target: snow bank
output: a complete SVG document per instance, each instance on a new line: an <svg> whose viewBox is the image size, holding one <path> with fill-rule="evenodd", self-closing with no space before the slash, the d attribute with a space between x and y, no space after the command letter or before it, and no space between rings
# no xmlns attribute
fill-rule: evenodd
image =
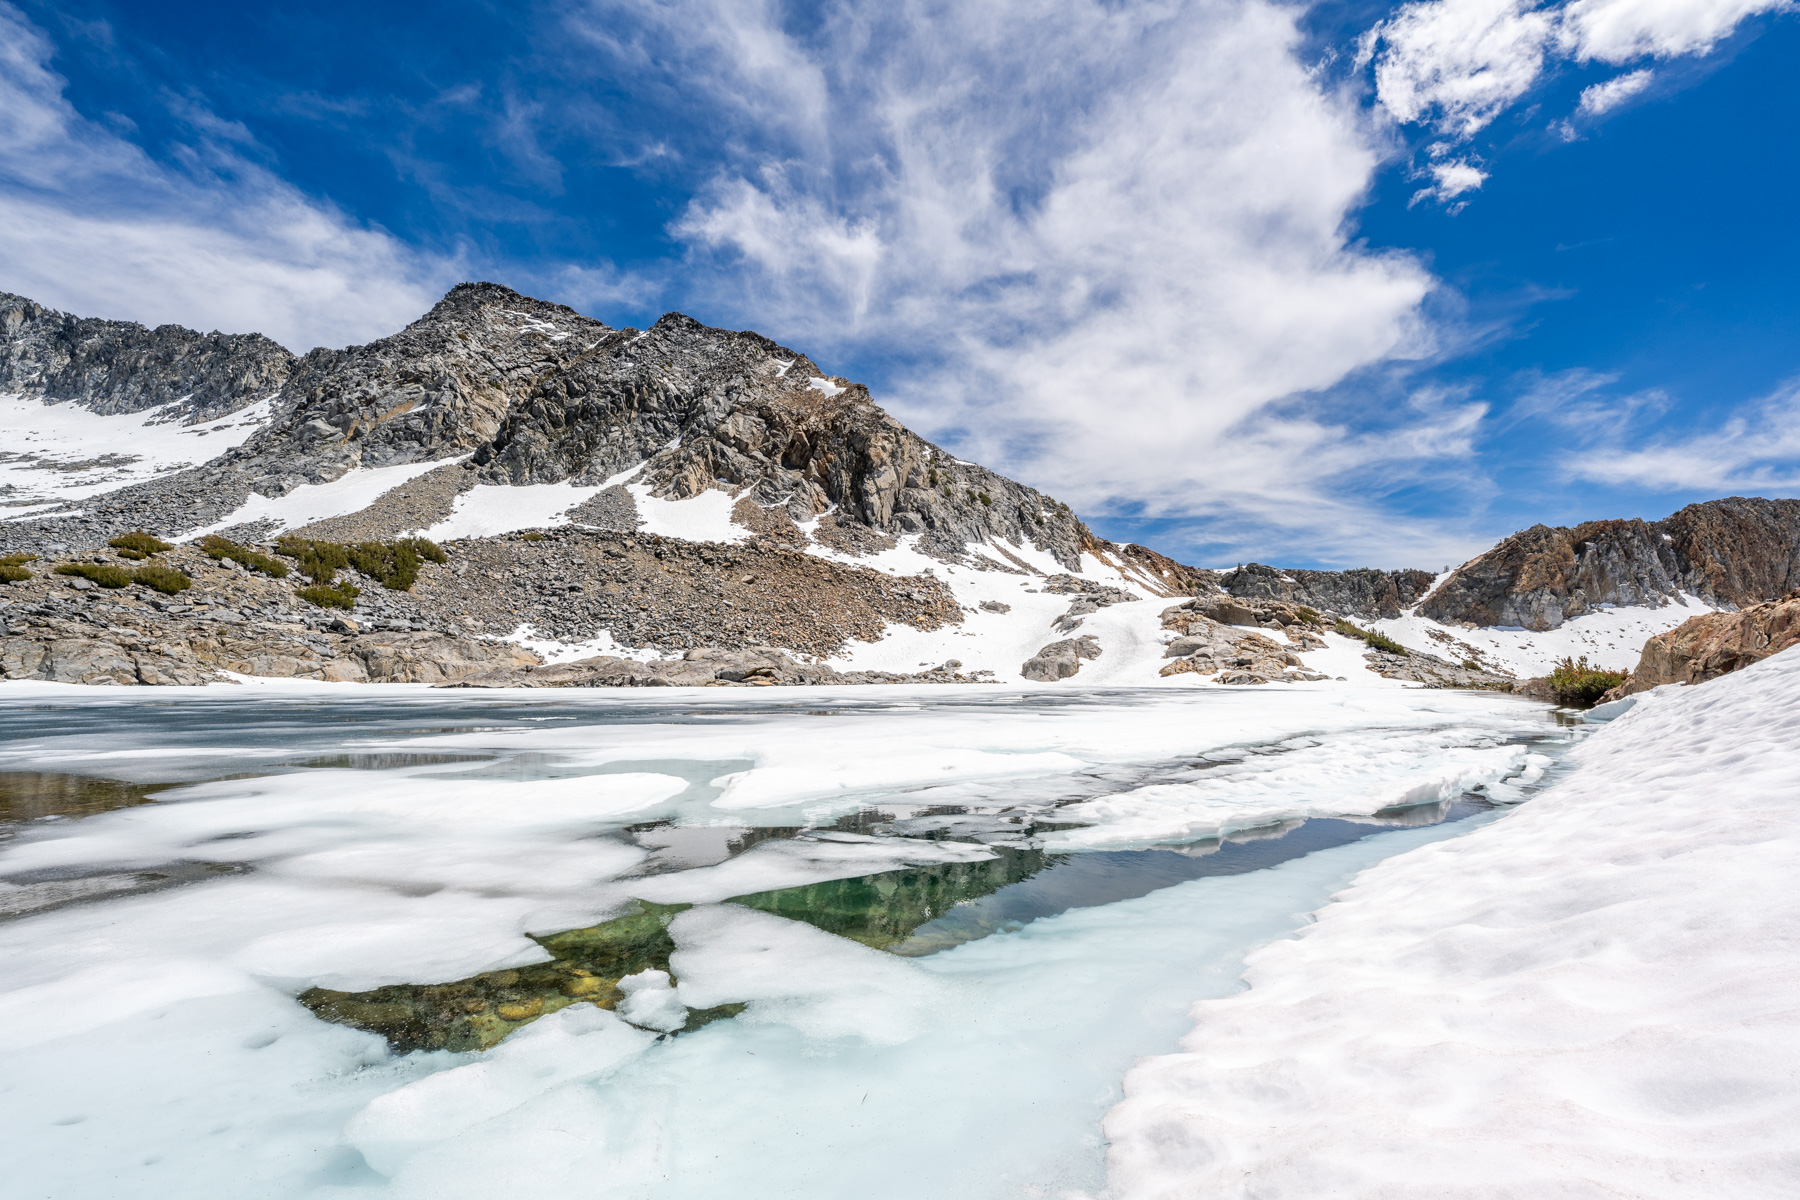
<svg viewBox="0 0 1800 1200"><path fill-rule="evenodd" d="M644 532L688 541L730 543L739 542L748 537L749 531L732 521L731 512L738 500L729 492L713 488L686 499L670 499L654 497L648 484L626 484L626 489L633 496Z"/></svg>
<svg viewBox="0 0 1800 1200"><path fill-rule="evenodd" d="M241 444L271 419L271 403L267 399L211 422L186 426L171 417L168 407L120 415L101 415L70 402L53 404L12 394L0 394L0 442L8 452L0 461L0 491L11 500L50 503L76 499L137 483L215 458ZM12 508L0 512L13 517L29 515L34 509Z"/></svg>
<svg viewBox="0 0 1800 1200"><path fill-rule="evenodd" d="M456 497L451 515L423 532L423 536L435 541L477 537L491 537L526 529L550 527L567 523L566 512L598 494L604 486L578 486L565 483L518 485L477 485Z"/></svg>
<svg viewBox="0 0 1800 1200"><path fill-rule="evenodd" d="M1185 1053L1146 1060L1126 1077L1126 1100L1109 1114L1109 1197L1267 1196L1498 1197L1788 1197L1800 1188L1800 888L1800 654L1787 653L1697 688L1658 691L1575 750L1576 772L1507 818L1469 836L1418 850L1366 871L1296 939L1275 943L1249 957L1249 992L1198 1005Z"/></svg>
<svg viewBox="0 0 1800 1200"><path fill-rule="evenodd" d="M1464 653L1451 643L1460 642L1481 652L1486 659L1522 677L1545 676L1562 658L1586 656L1595 666L1627 670L1637 665L1643 645L1649 638L1673 628L1695 615L1716 611L1693 596L1683 594L1679 602L1660 607L1608 607L1569 619L1555 630L1535 631L1516 628L1465 628L1447 626L1409 611L1398 618L1373 621L1367 624L1411 648L1419 649L1459 662Z"/></svg>
<svg viewBox="0 0 1800 1200"><path fill-rule="evenodd" d="M189 531L184 537L191 540L236 525L265 519L273 521L280 530L294 529L317 521L358 512L389 490L425 473L461 459L444 459L384 467L354 469L328 483L299 485L280 497L269 497L253 492L241 506L215 524Z"/></svg>

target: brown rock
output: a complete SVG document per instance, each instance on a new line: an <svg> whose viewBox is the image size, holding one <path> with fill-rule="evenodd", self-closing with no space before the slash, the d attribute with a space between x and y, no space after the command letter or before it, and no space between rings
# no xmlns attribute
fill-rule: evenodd
<svg viewBox="0 0 1800 1200"><path fill-rule="evenodd" d="M1694 616L1675 629L1647 640L1639 664L1625 684L1616 691L1621 697L1668 683L1696 684L1751 665L1800 642L1800 590L1795 590L1781 599L1753 606L1741 612L1720 612Z"/></svg>

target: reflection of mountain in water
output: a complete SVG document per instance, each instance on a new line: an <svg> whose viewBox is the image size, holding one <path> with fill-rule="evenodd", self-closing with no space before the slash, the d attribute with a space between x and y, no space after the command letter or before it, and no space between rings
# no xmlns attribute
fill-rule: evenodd
<svg viewBox="0 0 1800 1200"><path fill-rule="evenodd" d="M1038 850L993 846L996 857L985 861L948 863L800 886L733 898L730 902L806 923L877 948L889 948L905 940L918 927L943 916L960 903L983 897L1033 876L1066 856L1052 856Z"/></svg>

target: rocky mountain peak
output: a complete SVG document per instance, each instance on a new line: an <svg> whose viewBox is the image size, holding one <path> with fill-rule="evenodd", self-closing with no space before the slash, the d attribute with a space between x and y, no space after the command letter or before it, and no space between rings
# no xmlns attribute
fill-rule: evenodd
<svg viewBox="0 0 1800 1200"><path fill-rule="evenodd" d="M1571 528L1536 525L1513 535L1455 571L1418 606L1420 614L1447 623L1546 630L1603 605L1661 607L1685 593L1720 607L1736 608L1780 596L1800 583L1800 501L1734 497L1692 505L1659 522L1630 519L1590 521Z"/></svg>

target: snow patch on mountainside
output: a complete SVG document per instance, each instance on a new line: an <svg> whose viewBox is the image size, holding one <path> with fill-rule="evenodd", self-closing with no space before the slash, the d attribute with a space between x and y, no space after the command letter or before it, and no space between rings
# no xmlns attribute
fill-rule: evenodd
<svg viewBox="0 0 1800 1200"><path fill-rule="evenodd" d="M273 521L280 530L289 530L325 519L360 512L387 491L425 473L461 459L447 459L384 467L355 469L328 483L299 485L281 497L270 497L252 492L245 503L221 520L211 525L189 531L183 538L191 540L235 525L263 520Z"/></svg>
<svg viewBox="0 0 1800 1200"><path fill-rule="evenodd" d="M1112 1200L1243 1194L1246 1179L1266 1196L1626 1196L1678 1200L1701 1196L1771 1197L1793 1195L1800 1052L1800 890L1792 885L1800 848L1800 654L1789 652L1698 687L1658 689L1574 751L1575 773L1501 820L1468 836L1420 848L1367 870L1294 939L1274 942L1247 959L1248 992L1197 1004L1185 1052L1143 1060L1125 1079L1125 1099L1106 1119Z"/></svg>
<svg viewBox="0 0 1800 1200"><path fill-rule="evenodd" d="M578 486L564 482L555 484L511 485L478 485L456 496L450 516L424 531L423 536L435 541L475 537L491 537L526 529L552 527L568 523L567 511L591 498L603 489L599 486Z"/></svg>
<svg viewBox="0 0 1800 1200"><path fill-rule="evenodd" d="M713 488L686 499L669 499L653 496L649 484L626 484L626 489L632 496L646 533L694 542L736 543L746 539L750 532L732 520L731 513L738 499L729 492Z"/></svg>
<svg viewBox="0 0 1800 1200"><path fill-rule="evenodd" d="M197 425L181 425L172 414L186 411L181 403L142 412L104 416L71 402L51 403L14 394L0 394L0 500L9 507L0 511L16 518L55 504L138 483L213 459L240 445L271 419L272 399L261 401L220 419Z"/></svg>
<svg viewBox="0 0 1800 1200"><path fill-rule="evenodd" d="M1460 656L1448 639L1477 648L1487 660L1523 678L1547 674L1562 658L1586 656L1596 666L1626 670L1636 666L1643 646L1649 638L1673 628L1693 616L1716 610L1695 597L1683 594L1681 603L1658 607L1612 607L1570 618L1556 630L1536 631L1517 628L1464 628L1443 624L1410 611L1397 618L1372 621L1368 625L1409 647L1459 662Z"/></svg>

